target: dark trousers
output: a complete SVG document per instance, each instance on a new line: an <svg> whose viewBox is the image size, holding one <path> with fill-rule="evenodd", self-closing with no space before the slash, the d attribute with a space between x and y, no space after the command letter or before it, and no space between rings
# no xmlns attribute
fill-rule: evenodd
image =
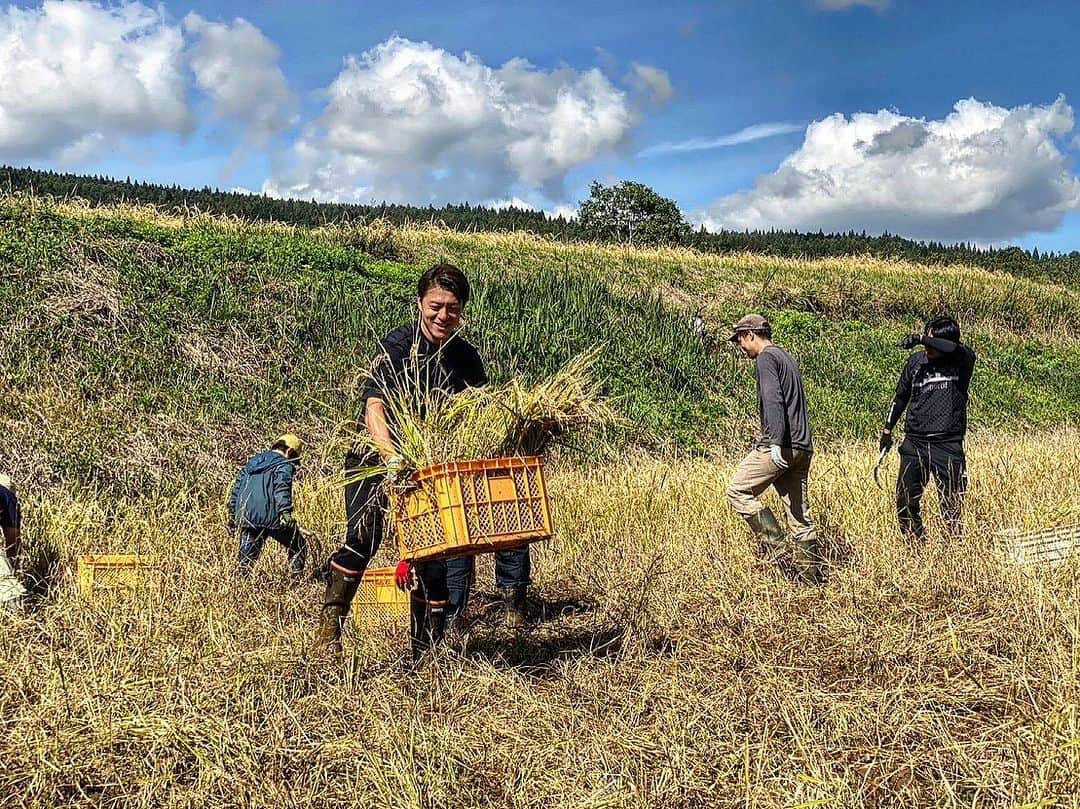
<svg viewBox="0 0 1080 809"><path fill-rule="evenodd" d="M345 484L346 537L344 545L331 556L331 563L343 572L360 576L380 547L385 529L385 513L388 506L388 498L379 476ZM474 557L466 557L440 562L425 563L416 567L417 575L423 585L423 577L429 575L438 579L440 568L443 574L441 586L446 588L450 614L454 614L464 610L474 575ZM495 557L496 587L509 589L528 586L531 581L531 563L529 546L518 549L496 552ZM345 459L345 478L373 462L373 456L360 456L350 452ZM440 586L436 580L428 589L439 592Z"/></svg>
<svg viewBox="0 0 1080 809"><path fill-rule="evenodd" d="M269 537L281 544L288 551L288 562L290 574L297 579L303 576L307 549L305 538L297 525L286 528L243 528L240 532L240 548L236 575L246 578L250 575L262 551L265 541Z"/></svg>
<svg viewBox="0 0 1080 809"><path fill-rule="evenodd" d="M900 466L897 484L897 513L901 530L907 539L921 541L925 539L925 529L921 515L921 497L932 474L938 488L942 517L950 536L958 536L962 527L962 505L967 486L966 462L962 440L938 441L906 437L899 450Z"/></svg>
<svg viewBox="0 0 1080 809"><path fill-rule="evenodd" d="M350 481L361 470L375 462L374 455L361 456L350 452L346 457L344 466L346 483L344 495L346 518L346 535L344 544L330 556L330 564L346 574L361 577L373 556L377 553L383 540L386 524L385 514L389 504L381 475ZM449 575L446 562L436 561L415 564L414 569L418 585L413 597L430 603L445 605L448 599L447 591Z"/></svg>
<svg viewBox="0 0 1080 809"><path fill-rule="evenodd" d="M519 548L495 553L495 583L497 588L504 590L514 590L527 587L531 582L531 558L529 545ZM451 610L463 608L467 603L469 589L474 578L475 557L465 557L446 561L447 579Z"/></svg>

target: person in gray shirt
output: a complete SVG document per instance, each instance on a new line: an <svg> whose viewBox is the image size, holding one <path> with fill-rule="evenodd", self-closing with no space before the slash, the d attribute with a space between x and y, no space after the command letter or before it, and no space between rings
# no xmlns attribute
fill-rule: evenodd
<svg viewBox="0 0 1080 809"><path fill-rule="evenodd" d="M762 557L769 563L780 563L787 553L785 536L772 511L761 503L759 497L771 484L781 498L794 539L791 551L797 580L814 585L821 581L821 566L816 529L810 514L807 489L813 446L801 373L795 360L783 349L773 344L771 325L766 318L752 313L742 318L733 326L730 340L755 362L761 435L752 451L742 460L727 488L727 496L732 506L748 523L759 539Z"/></svg>

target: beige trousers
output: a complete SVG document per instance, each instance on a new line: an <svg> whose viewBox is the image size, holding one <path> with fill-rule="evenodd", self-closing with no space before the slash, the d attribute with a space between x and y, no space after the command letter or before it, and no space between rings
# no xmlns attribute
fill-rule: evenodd
<svg viewBox="0 0 1080 809"><path fill-rule="evenodd" d="M727 488L727 496L734 510L744 517L751 517L765 508L758 497L772 484L781 498L792 533L796 540L816 539L816 530L810 514L808 495L808 475L813 454L801 450L783 449L781 454L790 467L785 470L779 469L772 461L768 449L756 448L747 455L739 465Z"/></svg>

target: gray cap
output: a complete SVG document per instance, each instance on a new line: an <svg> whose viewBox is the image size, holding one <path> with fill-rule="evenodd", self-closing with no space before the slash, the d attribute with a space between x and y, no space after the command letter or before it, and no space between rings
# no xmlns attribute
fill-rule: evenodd
<svg viewBox="0 0 1080 809"><path fill-rule="evenodd" d="M764 317L757 314L748 314L743 317L732 326L732 333L728 340L735 341L739 333L743 332L760 331L771 331L771 323Z"/></svg>

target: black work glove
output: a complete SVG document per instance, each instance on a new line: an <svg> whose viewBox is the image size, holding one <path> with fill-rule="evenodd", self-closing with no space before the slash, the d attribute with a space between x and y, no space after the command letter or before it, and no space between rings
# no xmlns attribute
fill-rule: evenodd
<svg viewBox="0 0 1080 809"><path fill-rule="evenodd" d="M909 350L917 346L922 344L923 339L923 335L913 333L903 338L897 343L897 347L905 350Z"/></svg>
<svg viewBox="0 0 1080 809"><path fill-rule="evenodd" d="M893 442L893 437L891 432L882 432L879 441L879 452L886 452L891 449Z"/></svg>

